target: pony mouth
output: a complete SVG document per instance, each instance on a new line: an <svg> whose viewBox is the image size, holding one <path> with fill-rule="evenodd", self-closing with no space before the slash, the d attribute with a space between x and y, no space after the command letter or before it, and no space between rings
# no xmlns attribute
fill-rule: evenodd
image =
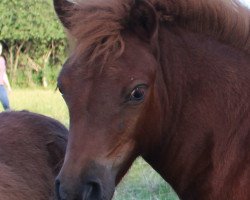
<svg viewBox="0 0 250 200"><path fill-rule="evenodd" d="M104 196L100 196L100 194L95 192L93 188L90 186L89 186L82 195L81 200L112 200L114 193L115 192L111 192L109 195L101 194Z"/></svg>
<svg viewBox="0 0 250 200"><path fill-rule="evenodd" d="M85 192L82 193L82 200L86 200L91 199L93 188L92 186L88 185L86 186L85 187Z"/></svg>

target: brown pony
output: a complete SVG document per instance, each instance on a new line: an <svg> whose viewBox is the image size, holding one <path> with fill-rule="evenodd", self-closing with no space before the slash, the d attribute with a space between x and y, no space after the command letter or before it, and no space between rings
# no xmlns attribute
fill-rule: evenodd
<svg viewBox="0 0 250 200"><path fill-rule="evenodd" d="M59 122L48 117L24 111L19 112L6 112L0 114L0 193L0 200L47 200L53 196L53 191L54 179L60 168L66 148L67 129Z"/></svg>
<svg viewBox="0 0 250 200"><path fill-rule="evenodd" d="M137 156L141 155L175 190L182 200L250 200L250 12L235 0L98 0L69 2L65 0L54 0L55 9L72 40L72 51L62 70L58 79L58 86L68 106L70 114L70 131L65 160L56 182L57 198L65 200L108 200L112 198L115 187L127 171Z"/></svg>

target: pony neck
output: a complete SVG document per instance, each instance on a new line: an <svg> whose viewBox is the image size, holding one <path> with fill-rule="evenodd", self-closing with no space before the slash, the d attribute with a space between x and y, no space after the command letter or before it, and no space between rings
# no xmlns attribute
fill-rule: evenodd
<svg viewBox="0 0 250 200"><path fill-rule="evenodd" d="M176 27L170 29L161 28L159 34L161 57L160 59L161 69L163 76L163 83L166 87L163 93L168 101L168 105L164 104L165 113L161 137L159 144L154 144L155 150L143 157L155 170L159 172L164 179L173 187L181 199L232 199L235 197L242 200L249 199L250 195L249 187L250 183L249 174L249 167L244 159L249 158L250 146L250 122L249 118L250 80L249 55L241 50L236 49L226 44L222 44L214 39L204 36L186 31ZM240 185L238 181L240 176L243 180ZM240 193L240 187L247 189Z"/></svg>

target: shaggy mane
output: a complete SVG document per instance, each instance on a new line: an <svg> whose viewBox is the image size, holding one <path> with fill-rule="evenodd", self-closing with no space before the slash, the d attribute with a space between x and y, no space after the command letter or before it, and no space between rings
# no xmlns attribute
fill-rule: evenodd
<svg viewBox="0 0 250 200"><path fill-rule="evenodd" d="M162 22L171 20L173 24L180 26L186 29L208 35L217 39L222 42L229 44L244 51L249 54L250 52L250 11L237 0L152 0L148 0L154 5L159 17ZM83 54L88 57L89 64L93 64L96 59L102 57L103 63L110 57L116 58L120 56L124 50L124 42L120 32L128 28L129 14L134 1L132 0L97 0L85 1L76 3L81 8L76 11L72 11L70 19L72 23L72 35L77 38L76 51L74 53L78 52L78 56Z"/></svg>

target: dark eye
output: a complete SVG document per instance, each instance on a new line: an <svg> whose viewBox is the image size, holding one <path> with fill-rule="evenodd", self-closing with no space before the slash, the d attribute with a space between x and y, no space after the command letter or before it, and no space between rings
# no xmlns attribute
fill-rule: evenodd
<svg viewBox="0 0 250 200"><path fill-rule="evenodd" d="M143 100L145 95L145 91L146 87L142 85L140 86L138 86L131 92L129 100L131 101L138 102L139 102Z"/></svg>
<svg viewBox="0 0 250 200"><path fill-rule="evenodd" d="M61 84L58 83L56 89L58 89L61 94L63 95L63 90Z"/></svg>
<svg viewBox="0 0 250 200"><path fill-rule="evenodd" d="M62 96L63 94L63 93L61 89L61 88L58 87L58 89L61 94Z"/></svg>

